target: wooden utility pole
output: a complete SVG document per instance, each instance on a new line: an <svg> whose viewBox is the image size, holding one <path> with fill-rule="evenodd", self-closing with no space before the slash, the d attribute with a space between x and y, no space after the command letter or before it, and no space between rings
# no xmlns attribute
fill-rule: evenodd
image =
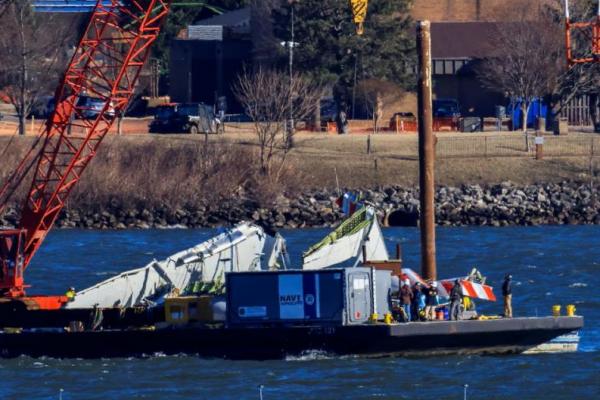
<svg viewBox="0 0 600 400"><path fill-rule="evenodd" d="M431 36L429 21L419 21L417 29L418 75L418 115L419 149L420 197L420 204L421 208L420 217L421 251L421 273L424 279L437 279L436 262L435 237L434 177L435 139L433 134L432 93Z"/></svg>

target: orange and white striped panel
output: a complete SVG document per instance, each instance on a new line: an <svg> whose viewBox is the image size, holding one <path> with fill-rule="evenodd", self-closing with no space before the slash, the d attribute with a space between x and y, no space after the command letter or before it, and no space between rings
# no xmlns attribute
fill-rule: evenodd
<svg viewBox="0 0 600 400"><path fill-rule="evenodd" d="M465 296L476 299L480 299L490 301L496 301L496 297L491 286L484 285L470 281L466 280L460 280L462 288L463 294ZM448 297L454 285L455 279L446 280L440 281L439 295L443 297Z"/></svg>
<svg viewBox="0 0 600 400"><path fill-rule="evenodd" d="M461 281L461 285L463 290L463 294L468 297L481 299L491 301L496 301L496 297L491 286L484 285L470 281Z"/></svg>

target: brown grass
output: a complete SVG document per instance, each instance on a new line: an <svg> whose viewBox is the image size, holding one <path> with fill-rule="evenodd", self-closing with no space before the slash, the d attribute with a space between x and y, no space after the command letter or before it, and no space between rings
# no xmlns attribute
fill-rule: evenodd
<svg viewBox="0 0 600 400"><path fill-rule="evenodd" d="M120 137L112 136L108 137L71 196L69 207L88 207L104 206L112 203L146 207L159 206L178 207L203 205L208 206L224 199L242 196L258 201L267 206L283 193L291 196L304 189L334 188L337 180L342 187L350 188L395 185L413 186L418 184L418 163L416 157L416 135L378 135L371 138L372 154L366 154L367 135L351 135L345 136L303 133L297 134L296 147L291 152L284 176L279 183L270 182L257 174L256 144L253 135L230 128L224 136L210 136L209 145L205 148L203 135L131 135ZM518 184L561 181L567 179L589 181L589 155L576 157L548 158L537 162L532 156L504 157L439 158L436 165L436 181L438 185L483 184L510 180ZM0 179L4 180L31 144L32 137L0 137ZM577 150L584 135L573 135L563 139ZM439 141L452 139L457 134L448 134ZM517 142L519 146L523 143L521 137Z"/></svg>
<svg viewBox="0 0 600 400"><path fill-rule="evenodd" d="M436 182L440 185L449 185L497 183L510 180L518 184L528 184L540 182L555 182L567 179L577 180L586 179L589 171L589 147L591 135L577 133L566 137L546 137L546 153L554 156L565 154L569 157L550 157L543 160L535 160L532 154L525 153L525 142L520 133L505 133L468 134L460 133L438 133L438 156L436 167ZM417 134L398 135L382 134L371 137L371 154L367 154L367 135L349 135L345 136L303 133L296 136L296 147L290 156L300 172L306 177L306 184L311 187L336 187L336 174L341 187L370 187L393 184L411 186L418 185ZM226 135L228 141L252 147L250 135L239 132ZM489 141L487 145L489 157L485 157L484 137ZM596 149L600 149L600 141L596 141Z"/></svg>

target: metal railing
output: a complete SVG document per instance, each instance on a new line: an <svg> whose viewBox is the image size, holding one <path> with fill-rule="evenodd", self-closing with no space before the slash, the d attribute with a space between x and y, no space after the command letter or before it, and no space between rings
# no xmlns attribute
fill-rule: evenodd
<svg viewBox="0 0 600 400"><path fill-rule="evenodd" d="M526 140L524 135L518 135L512 136L483 136L461 137L438 137L438 142L436 148L436 157L441 158L522 157L533 157L536 153L535 136L529 135ZM597 157L600 153L600 138L591 136L544 136L543 151L544 157L563 157L586 156Z"/></svg>

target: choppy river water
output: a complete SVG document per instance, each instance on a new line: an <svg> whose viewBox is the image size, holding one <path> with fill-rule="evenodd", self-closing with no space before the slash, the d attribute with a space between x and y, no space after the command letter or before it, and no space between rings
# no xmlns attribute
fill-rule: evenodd
<svg viewBox="0 0 600 400"><path fill-rule="evenodd" d="M515 275L514 306L516 315L545 315L550 313L552 304L574 304L586 320L579 353L563 355L460 356L413 359L395 358L369 359L351 358L331 358L317 353L283 361L251 362L208 360L190 356L160 357L140 359L70 360L20 358L0 361L0 399L58 399L61 393L64 399L259 399L258 385L264 385L263 399L360 399L375 398L398 399L463 399L463 384L468 384L468 399L600 399L600 247L595 241L600 238L600 226L563 226L554 227L478 228L438 228L438 268L440 277L465 274L474 266L479 267L498 288L506 271ZM215 235L215 230L82 231L78 230L57 230L52 233L27 272L28 280L36 293L62 293L69 285L84 288L123 270L144 265L153 258L159 259ZM414 228L385 229L391 251L396 241L403 244L405 264L419 270L419 234ZM295 260L299 260L301 251L324 235L327 230L285 230L289 248ZM480 309L488 313L501 312L501 304L480 304Z"/></svg>

